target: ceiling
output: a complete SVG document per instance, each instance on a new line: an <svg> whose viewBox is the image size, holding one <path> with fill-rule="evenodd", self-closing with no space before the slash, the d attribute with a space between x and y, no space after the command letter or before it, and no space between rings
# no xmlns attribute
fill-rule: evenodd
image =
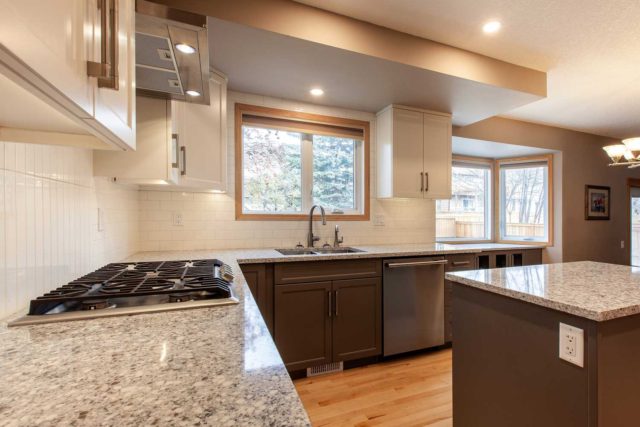
<svg viewBox="0 0 640 427"><path fill-rule="evenodd" d="M399 104L452 113L454 124L461 126L485 119L541 98L532 94L482 83L325 45L243 25L208 17L210 59L211 65L228 76L230 89L238 91L371 112L377 112L389 104ZM325 95L316 99L308 93L313 86L323 87Z"/></svg>
<svg viewBox="0 0 640 427"><path fill-rule="evenodd" d="M452 150L453 154L462 156L487 158L490 152L490 158L497 159L521 157L555 153L555 151L541 148L501 143L490 141L473 139L453 136L452 139Z"/></svg>
<svg viewBox="0 0 640 427"><path fill-rule="evenodd" d="M297 0L299 2L482 54L516 64L548 72L548 98L513 110L503 116L614 137L626 137L640 134L640 24L640 1L636 0L480 0ZM504 26L498 34L486 36L481 32L482 23L497 18Z"/></svg>

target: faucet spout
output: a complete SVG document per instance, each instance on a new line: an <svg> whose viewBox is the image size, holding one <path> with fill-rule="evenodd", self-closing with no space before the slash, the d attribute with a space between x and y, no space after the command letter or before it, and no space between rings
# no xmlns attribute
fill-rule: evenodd
<svg viewBox="0 0 640 427"><path fill-rule="evenodd" d="M319 205L313 205L310 210L309 215L309 225L308 234L307 247L314 247L314 243L320 239L319 236L314 236L313 231L313 215L315 208L319 208L321 213L322 224L326 226L326 221L325 210L323 206Z"/></svg>

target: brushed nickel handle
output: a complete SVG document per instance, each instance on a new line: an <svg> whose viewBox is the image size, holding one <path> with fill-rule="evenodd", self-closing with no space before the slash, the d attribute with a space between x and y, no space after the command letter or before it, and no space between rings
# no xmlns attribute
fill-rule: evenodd
<svg viewBox="0 0 640 427"><path fill-rule="evenodd" d="M332 317L332 292L330 291L327 292L328 302L328 316L331 317Z"/></svg>
<svg viewBox="0 0 640 427"><path fill-rule="evenodd" d="M458 261L456 262L452 262L452 266L460 266L469 265L470 263L470 261Z"/></svg>
<svg viewBox="0 0 640 427"><path fill-rule="evenodd" d="M186 175L187 171L187 163L186 146L182 146L181 145L180 150L182 154L182 160L183 158L182 164L181 175Z"/></svg>
<svg viewBox="0 0 640 427"><path fill-rule="evenodd" d="M392 268L401 268L418 266L441 265L449 263L447 260L435 260L433 261L425 261L409 262L405 262L387 263L385 267Z"/></svg>
<svg viewBox="0 0 640 427"><path fill-rule="evenodd" d="M426 180L425 187L425 192L428 192L429 190L429 173L427 172L425 172L425 182Z"/></svg>
<svg viewBox="0 0 640 427"><path fill-rule="evenodd" d="M338 290L336 290L335 292L334 290L335 306L335 315L337 318L339 313L338 308Z"/></svg>
<svg viewBox="0 0 640 427"><path fill-rule="evenodd" d="M91 61L87 61L87 74L91 77L97 77L98 83L98 87L118 90L119 86L118 63L118 0L97 0L97 6L100 11L101 32L100 43L100 62Z"/></svg>
<svg viewBox="0 0 640 427"><path fill-rule="evenodd" d="M175 162L172 162L172 168L178 168L179 166L180 151L179 140L179 135L175 133L173 134L172 135L172 144L174 144L174 146Z"/></svg>
<svg viewBox="0 0 640 427"><path fill-rule="evenodd" d="M420 176L421 186L420 191L423 192L424 192L424 172L420 172Z"/></svg>

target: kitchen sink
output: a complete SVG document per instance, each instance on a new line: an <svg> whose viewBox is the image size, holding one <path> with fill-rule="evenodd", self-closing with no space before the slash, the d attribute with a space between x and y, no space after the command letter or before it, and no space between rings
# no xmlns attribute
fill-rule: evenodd
<svg viewBox="0 0 640 427"><path fill-rule="evenodd" d="M287 249L277 249L275 250L285 256L300 255L313 255L317 254L311 249L307 248L289 248Z"/></svg>
<svg viewBox="0 0 640 427"><path fill-rule="evenodd" d="M297 248L277 249L275 250L285 256L304 255L333 254L338 254L359 253L366 251L350 247L342 247L336 248L330 247L328 248Z"/></svg>
<svg viewBox="0 0 640 427"><path fill-rule="evenodd" d="M365 252L365 251L358 249L350 247L342 247L336 248L330 247L332 248L322 248L314 249L314 251L318 254L337 254L354 253L358 253Z"/></svg>

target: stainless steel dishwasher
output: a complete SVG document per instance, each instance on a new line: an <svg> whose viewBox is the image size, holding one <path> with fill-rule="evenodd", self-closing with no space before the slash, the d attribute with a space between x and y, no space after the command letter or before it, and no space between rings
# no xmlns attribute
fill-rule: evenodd
<svg viewBox="0 0 640 427"><path fill-rule="evenodd" d="M442 257L421 257L417 258L390 259L384 260L383 285L383 355L387 356L441 345L445 343L444 330L444 265L448 262Z"/></svg>

